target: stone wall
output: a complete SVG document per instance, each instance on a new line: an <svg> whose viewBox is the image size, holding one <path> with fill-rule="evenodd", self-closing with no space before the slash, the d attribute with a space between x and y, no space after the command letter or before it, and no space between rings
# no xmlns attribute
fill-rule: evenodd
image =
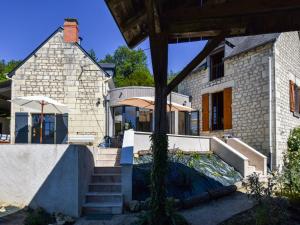
<svg viewBox="0 0 300 225"><path fill-rule="evenodd" d="M221 136L225 134L231 134L242 139L243 141L267 156L269 144L268 117L269 106L268 102L269 98L268 93L268 72L269 58L272 54L273 44L269 43L233 57L225 59L224 68L225 72L223 77L209 82L209 68L199 71L194 72L185 79L179 86L180 93L192 96L192 107L200 110L200 131L201 135L212 135ZM221 91L228 87L232 87L232 130L218 131L202 132L201 103L203 94ZM210 99L210 116L212 115L211 110L211 96Z"/></svg>
<svg viewBox="0 0 300 225"><path fill-rule="evenodd" d="M289 91L289 80L293 80L300 87L300 44L298 32L289 32L281 34L275 44L275 62L276 92L276 155L274 156L275 162L273 162L277 165L281 162L282 158L282 154L287 148L287 139L289 135L291 130L295 127L300 126L300 118L294 116L293 112L290 112Z"/></svg>
<svg viewBox="0 0 300 225"><path fill-rule="evenodd" d="M13 77L12 90L12 98L20 96L43 95L54 99L67 105L70 109L68 121L70 135L83 134L95 135L96 139L95 144L99 143L105 134L105 108L103 104L103 95L107 93L108 86L107 84L105 74L79 47L72 43L65 43L63 40L63 31L61 29L18 69ZM12 103L11 126L12 141L14 140L15 118L15 112L23 111L30 112L28 109L18 107ZM99 98L101 104L97 104ZM31 124L30 118L29 120L29 128Z"/></svg>

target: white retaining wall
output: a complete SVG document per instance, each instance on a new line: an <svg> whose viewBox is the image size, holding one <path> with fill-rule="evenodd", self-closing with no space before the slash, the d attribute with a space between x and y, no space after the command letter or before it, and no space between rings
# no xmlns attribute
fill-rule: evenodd
<svg viewBox="0 0 300 225"><path fill-rule="evenodd" d="M210 137L195 136L177 135L169 134L168 137L169 145L169 149L175 149L177 148L183 151L191 151L208 152L210 149ZM136 153L141 150L149 150L151 146L151 144L150 137L151 133L141 132L135 132L134 137L134 153Z"/></svg>
<svg viewBox="0 0 300 225"><path fill-rule="evenodd" d="M28 205L34 208L41 207L45 209L49 212L60 212L70 216L79 217L81 213L81 207L84 201L84 195L87 191L88 185L94 165L92 152L86 146L72 145L59 145L22 144L18 145L0 145L0 202L4 202L15 205Z"/></svg>

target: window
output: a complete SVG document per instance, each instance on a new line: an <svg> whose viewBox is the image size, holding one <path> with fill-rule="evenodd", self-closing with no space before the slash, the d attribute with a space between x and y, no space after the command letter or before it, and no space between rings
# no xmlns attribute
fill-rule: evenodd
<svg viewBox="0 0 300 225"><path fill-rule="evenodd" d="M174 134L175 132L175 112L167 112L168 126L168 133L170 134ZM171 114L171 118L170 116Z"/></svg>
<svg viewBox="0 0 300 225"><path fill-rule="evenodd" d="M116 136L123 135L124 131L129 129L133 129L137 131L147 132L151 132L152 130L152 117L153 113L151 110L140 108L129 106L120 106L118 107L114 107L113 111L114 131L114 136Z"/></svg>
<svg viewBox="0 0 300 225"><path fill-rule="evenodd" d="M114 132L115 136L117 136L121 134L122 132L122 122L123 114L122 116L123 112L123 107L115 107L114 110Z"/></svg>
<svg viewBox="0 0 300 225"><path fill-rule="evenodd" d="M300 117L300 87L296 85L293 81L290 81L290 111L294 113L295 116Z"/></svg>
<svg viewBox="0 0 300 225"><path fill-rule="evenodd" d="M42 127L42 136L43 144L54 144L55 128L55 115L53 114L44 114L43 118L44 116ZM32 143L40 143L40 124L41 114L32 114L32 139Z"/></svg>
<svg viewBox="0 0 300 225"><path fill-rule="evenodd" d="M223 98L223 92L219 92L217 93L213 93L212 96L212 130L222 130L223 128L224 117Z"/></svg>
<svg viewBox="0 0 300 225"><path fill-rule="evenodd" d="M210 79L211 81L224 76L224 65L223 61L224 55L224 50L221 51L216 53L210 56Z"/></svg>
<svg viewBox="0 0 300 225"><path fill-rule="evenodd" d="M178 133L182 135L199 135L199 111L194 111L192 112L179 112L178 117Z"/></svg>
<svg viewBox="0 0 300 225"><path fill-rule="evenodd" d="M189 122L189 135L199 135L199 111L194 111L192 112L188 112L187 114Z"/></svg>
<svg viewBox="0 0 300 225"><path fill-rule="evenodd" d="M151 132L152 128L152 111L147 109L139 108L137 110L137 131L147 132Z"/></svg>

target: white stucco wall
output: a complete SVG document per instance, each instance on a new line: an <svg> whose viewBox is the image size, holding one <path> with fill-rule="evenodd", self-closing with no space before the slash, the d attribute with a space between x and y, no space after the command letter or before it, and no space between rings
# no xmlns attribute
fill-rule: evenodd
<svg viewBox="0 0 300 225"><path fill-rule="evenodd" d="M1 145L0 150L0 202L5 202L14 205L28 205L32 207L42 207L49 212L61 212L67 215L76 217L80 216L82 206L84 199L84 195L87 190L88 185L94 165L94 161L91 150L84 146L66 145L40 145L20 144L18 145Z"/></svg>

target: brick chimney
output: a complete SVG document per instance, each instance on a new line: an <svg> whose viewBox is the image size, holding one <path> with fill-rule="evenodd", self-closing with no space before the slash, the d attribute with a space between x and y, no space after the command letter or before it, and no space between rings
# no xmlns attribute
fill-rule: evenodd
<svg viewBox="0 0 300 225"><path fill-rule="evenodd" d="M78 23L77 19L70 18L66 18L64 24L64 41L67 43L75 43L79 41L79 34Z"/></svg>

